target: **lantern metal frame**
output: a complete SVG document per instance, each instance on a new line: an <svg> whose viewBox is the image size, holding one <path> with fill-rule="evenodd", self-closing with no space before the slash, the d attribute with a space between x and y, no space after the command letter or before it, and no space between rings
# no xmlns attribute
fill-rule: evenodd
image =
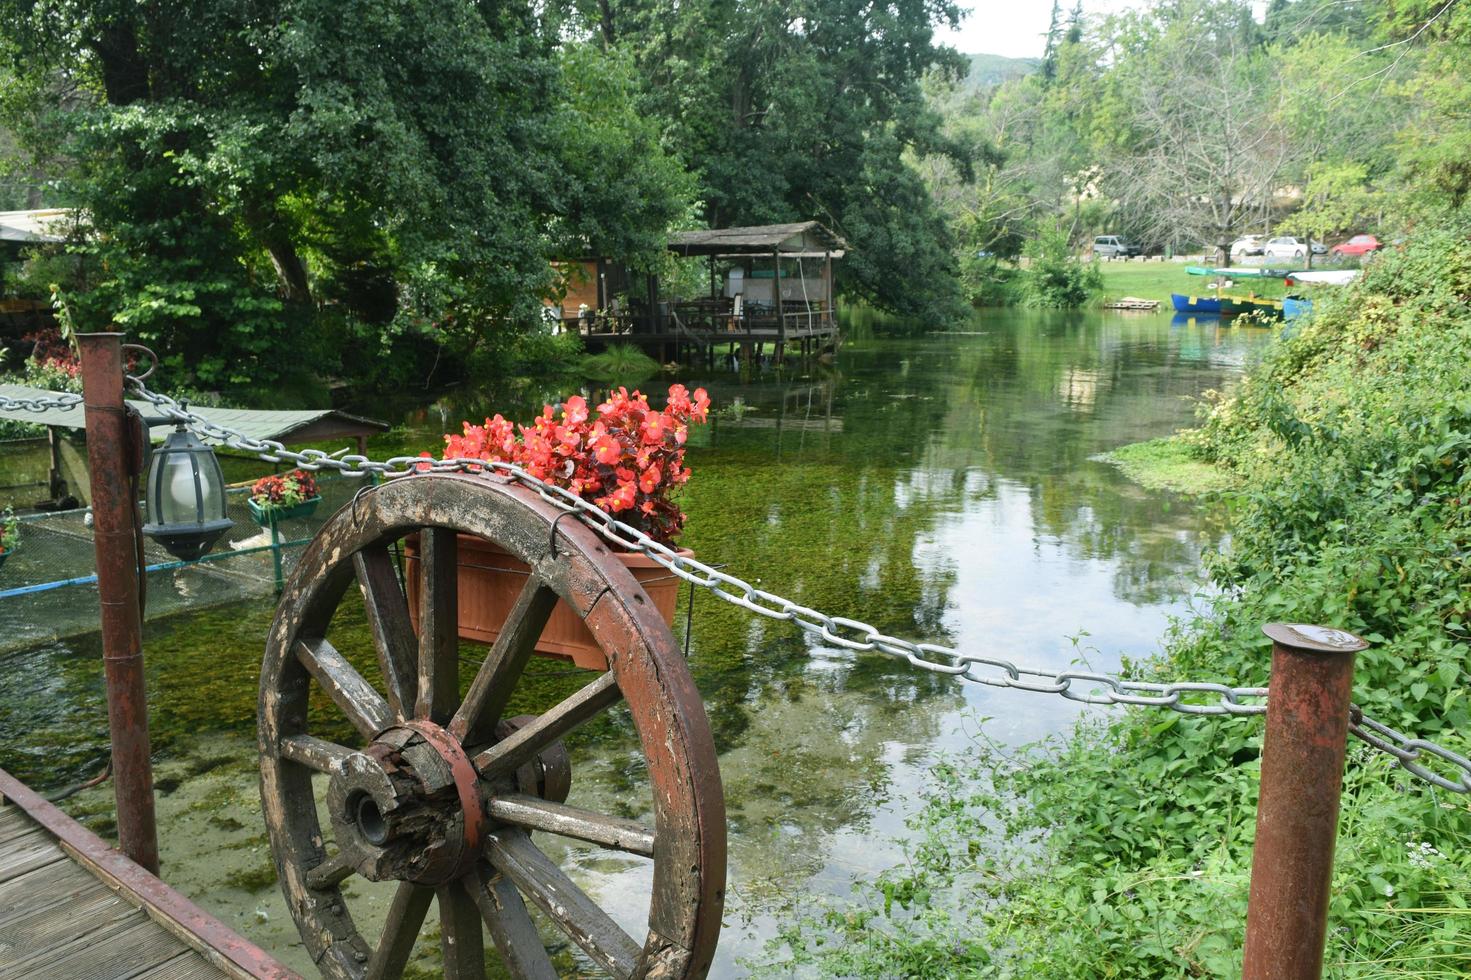
<svg viewBox="0 0 1471 980"><path fill-rule="evenodd" d="M156 540L170 554L183 561L193 561L203 557L235 523L227 515L226 486L222 469L213 449L180 424L151 455L147 479L146 512L148 520L142 530L144 535ZM169 488L163 487L168 458L182 454L187 455L193 479L193 505L196 518L193 522L167 522L163 520L165 500L172 500ZM218 496L218 504L207 504L206 483Z"/></svg>

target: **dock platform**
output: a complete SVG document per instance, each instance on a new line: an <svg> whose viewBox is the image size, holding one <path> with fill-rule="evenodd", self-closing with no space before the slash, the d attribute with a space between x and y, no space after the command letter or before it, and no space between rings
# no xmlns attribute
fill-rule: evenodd
<svg viewBox="0 0 1471 980"><path fill-rule="evenodd" d="M222 979L296 980L300 978L126 857L9 774L0 769L0 980L39 978L103 980L215 980Z"/></svg>

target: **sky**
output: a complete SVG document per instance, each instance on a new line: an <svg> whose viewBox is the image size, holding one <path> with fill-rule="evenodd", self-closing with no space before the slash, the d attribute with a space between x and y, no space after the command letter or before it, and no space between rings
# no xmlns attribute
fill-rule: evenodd
<svg viewBox="0 0 1471 980"><path fill-rule="evenodd" d="M948 44L967 54L984 53L1015 57L1040 57L1043 53L1053 0L960 0L960 6L969 11L959 31L940 33L937 39L940 43ZM1090 15L1100 15L1145 6L1149 0L1084 0L1084 11ZM1064 16L1073 8L1073 0L1062 0L1060 5Z"/></svg>

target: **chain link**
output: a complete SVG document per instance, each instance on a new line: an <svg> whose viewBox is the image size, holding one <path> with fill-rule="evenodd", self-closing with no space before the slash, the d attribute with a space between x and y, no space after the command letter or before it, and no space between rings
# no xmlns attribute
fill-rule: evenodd
<svg viewBox="0 0 1471 980"><path fill-rule="evenodd" d="M914 642L885 634L870 624L840 616L831 616L756 587L742 579L682 554L615 518L566 489L546 483L511 464L473 459L440 460L406 455L376 462L363 455L333 455L317 450L292 451L278 441L254 439L211 422L167 396L149 391L138 379L131 379L136 393L172 419L190 426L198 435L272 463L288 463L307 470L332 469L348 474L375 473L390 477L421 473L466 472L483 474L524 486L552 505L579 518L613 545L648 557L678 577L754 614L790 623L827 644L856 651L883 653L920 669L961 678L981 685L1057 695L1077 703L1158 707L1189 715L1236 716L1264 714L1268 689L1199 682L1154 683L1077 670L1052 671L1018 666L1007 660L963 653L944 645ZM1471 760L1433 743L1404 735L1366 717L1355 705L1350 731L1369 745L1395 759L1400 767L1435 786L1458 793L1471 793ZM1458 771L1453 779L1440 775L1423 765L1427 755Z"/></svg>
<svg viewBox="0 0 1471 980"><path fill-rule="evenodd" d="M70 411L83 403L83 396L78 394L62 394L64 395L32 398L16 398L0 395L0 411L26 411L34 413L40 413L51 410Z"/></svg>

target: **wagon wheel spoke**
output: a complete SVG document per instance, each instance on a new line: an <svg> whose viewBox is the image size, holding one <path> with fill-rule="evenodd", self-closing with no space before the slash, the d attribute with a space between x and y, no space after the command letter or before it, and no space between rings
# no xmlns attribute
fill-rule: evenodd
<svg viewBox="0 0 1471 980"><path fill-rule="evenodd" d="M279 746L280 755L317 772L330 774L336 771L347 756L353 751L345 746L308 735L300 734L281 739Z"/></svg>
<svg viewBox="0 0 1471 980"><path fill-rule="evenodd" d="M298 659L364 738L370 739L390 725L393 719L392 710L384 699L332 645L324 639L302 639L296 645L295 652Z"/></svg>
<svg viewBox="0 0 1471 980"><path fill-rule="evenodd" d="M390 905L381 938L368 966L365 980L386 980L400 977L407 964L434 893L433 889L402 881L398 886Z"/></svg>
<svg viewBox="0 0 1471 980"><path fill-rule="evenodd" d="M458 702L457 536L453 529L426 526L420 533L421 607L418 658L417 695L414 716L442 725L449 721Z"/></svg>
<svg viewBox="0 0 1471 980"><path fill-rule="evenodd" d="M441 942L443 975L450 980L484 980L484 955L480 912L466 881L458 879L436 889L441 923Z"/></svg>
<svg viewBox="0 0 1471 980"><path fill-rule="evenodd" d="M356 868L348 859L346 855L340 853L327 859L307 872L305 878L307 887L319 891L327 890L335 887L355 872Z"/></svg>
<svg viewBox="0 0 1471 980"><path fill-rule="evenodd" d="M505 830L489 835L488 857L492 865L512 880L519 890L555 922L560 929L602 967L618 978L631 977L642 953L641 946L626 933L553 862L533 844L526 834L518 830Z"/></svg>
<svg viewBox="0 0 1471 980"><path fill-rule="evenodd" d="M523 587L495 642L472 682L464 700L448 727L464 744L482 744L492 737L496 723L503 714L517 680L529 659L558 600L557 594L533 572Z"/></svg>
<svg viewBox="0 0 1471 980"><path fill-rule="evenodd" d="M519 893L507 877L492 871L482 863L473 874L465 879L466 886L473 889L477 905L494 942L514 980L556 980L559 976L543 946L541 938Z"/></svg>
<svg viewBox="0 0 1471 980"><path fill-rule="evenodd" d="M553 743L606 708L620 700L622 696L614 674L609 671L494 745L474 757L473 762L483 778L491 781L508 776Z"/></svg>
<svg viewBox="0 0 1471 980"><path fill-rule="evenodd" d="M384 679L389 702L398 720L412 718L417 694L417 648L406 596L398 578L392 558L386 545L376 544L365 548L353 556L357 581L363 598L366 616Z"/></svg>
<svg viewBox="0 0 1471 980"><path fill-rule="evenodd" d="M651 857L654 853L654 831L636 822L523 794L506 794L493 799L488 806L489 816L494 820L528 830L539 830L599 845L605 848Z"/></svg>

